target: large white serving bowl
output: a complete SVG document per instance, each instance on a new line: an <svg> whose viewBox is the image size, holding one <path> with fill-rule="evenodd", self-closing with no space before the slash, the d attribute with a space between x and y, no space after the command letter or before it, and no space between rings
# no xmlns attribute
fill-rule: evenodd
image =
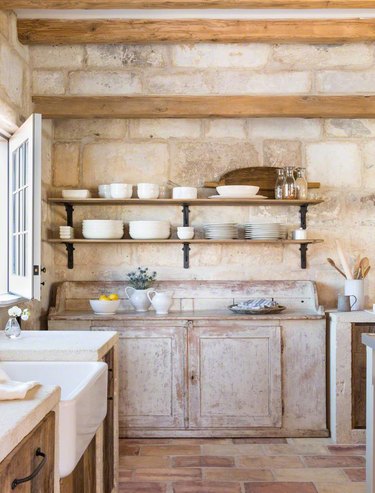
<svg viewBox="0 0 375 493"><path fill-rule="evenodd" d="M217 192L222 196L235 197L245 197L254 196L259 192L260 187L256 186L244 185L230 185L226 186L220 186L216 187Z"/></svg>
<svg viewBox="0 0 375 493"><path fill-rule="evenodd" d="M90 300L90 305L93 310L96 314L115 314L118 309L120 306L121 301L119 300Z"/></svg>
<svg viewBox="0 0 375 493"><path fill-rule="evenodd" d="M85 189L77 190L79 189L64 189L66 190L62 190L62 196L63 198L72 199L83 199L90 198L91 194L89 190Z"/></svg>
<svg viewBox="0 0 375 493"><path fill-rule="evenodd" d="M129 221L129 234L132 239L168 239L170 236L170 225L169 221Z"/></svg>
<svg viewBox="0 0 375 493"><path fill-rule="evenodd" d="M83 220L82 224L85 226L101 227L108 226L123 226L123 221L121 220Z"/></svg>
<svg viewBox="0 0 375 493"><path fill-rule="evenodd" d="M59 471L62 478L71 474L103 421L107 413L107 392L108 366L102 362L1 362L0 367L12 380L24 382L31 381L36 381L43 385L61 386L61 400L59 404L59 422L58 426L59 444Z"/></svg>
<svg viewBox="0 0 375 493"><path fill-rule="evenodd" d="M124 226L122 220L84 220L82 227L82 233L84 238L89 239L121 239L123 236Z"/></svg>

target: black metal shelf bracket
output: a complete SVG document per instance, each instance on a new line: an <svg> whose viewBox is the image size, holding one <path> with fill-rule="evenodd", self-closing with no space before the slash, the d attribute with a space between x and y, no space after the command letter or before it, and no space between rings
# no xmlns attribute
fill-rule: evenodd
<svg viewBox="0 0 375 493"><path fill-rule="evenodd" d="M308 204L304 204L300 206L299 214L300 212L300 225L302 229L306 229L307 227L307 223L306 219L308 207Z"/></svg>
<svg viewBox="0 0 375 493"><path fill-rule="evenodd" d="M68 203L64 203L65 208L66 212L66 225L72 227L73 227L73 216L74 208L72 204Z"/></svg>
<svg viewBox="0 0 375 493"><path fill-rule="evenodd" d="M67 261L67 265L68 269L73 269L74 267L74 249L75 251L74 244L72 243L65 243L66 248L67 252L67 256L68 260Z"/></svg>
<svg viewBox="0 0 375 493"><path fill-rule="evenodd" d="M189 205L187 204L183 204L182 212L183 214L183 225L184 227L188 227L190 223L190 212Z"/></svg>
<svg viewBox="0 0 375 493"><path fill-rule="evenodd" d="M308 244L300 244L300 248L299 249L301 253L301 267L302 269L306 269L307 267L307 256Z"/></svg>
<svg viewBox="0 0 375 493"><path fill-rule="evenodd" d="M184 269L188 269L190 265L190 244L188 243L184 243L183 246L183 258L184 256L183 263Z"/></svg>

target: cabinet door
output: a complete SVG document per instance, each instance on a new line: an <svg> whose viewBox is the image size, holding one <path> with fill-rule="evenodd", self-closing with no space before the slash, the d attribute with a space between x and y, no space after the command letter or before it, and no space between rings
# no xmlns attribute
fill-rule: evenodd
<svg viewBox="0 0 375 493"><path fill-rule="evenodd" d="M185 349L186 341L184 325L176 326L161 325L150 322L135 322L131 328L115 327L107 328L119 331L119 412L120 436L125 436L128 429L143 429L184 428L184 412L185 402L184 377ZM102 327L95 327L95 330L106 330Z"/></svg>
<svg viewBox="0 0 375 493"><path fill-rule="evenodd" d="M189 332L188 348L189 358L189 428L200 428L275 427L280 427L282 418L281 377L281 351L280 326L251 326L243 322L226 324L223 322L211 327L207 325L193 327Z"/></svg>
<svg viewBox="0 0 375 493"><path fill-rule="evenodd" d="M18 493L52 493L54 490L54 457L55 435L55 415L52 411L43 420L4 460L0 465L0 489L1 493L11 493L15 491ZM17 480L28 478L27 477L33 474L33 478L24 482L18 482ZM12 489L12 482L15 487ZM13 482L17 481L17 485Z"/></svg>

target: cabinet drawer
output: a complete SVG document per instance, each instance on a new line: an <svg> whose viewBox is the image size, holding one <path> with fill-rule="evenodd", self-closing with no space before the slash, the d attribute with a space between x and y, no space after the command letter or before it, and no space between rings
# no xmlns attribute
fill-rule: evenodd
<svg viewBox="0 0 375 493"><path fill-rule="evenodd" d="M53 493L54 489L54 457L55 435L55 414L51 411L34 430L27 436L22 441L4 460L0 465L0 489L1 493ZM20 479L26 479L30 476L34 476L30 479L20 483Z"/></svg>

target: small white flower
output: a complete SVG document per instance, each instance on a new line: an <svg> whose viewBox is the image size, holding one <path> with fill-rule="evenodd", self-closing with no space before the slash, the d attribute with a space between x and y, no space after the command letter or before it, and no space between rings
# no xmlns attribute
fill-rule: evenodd
<svg viewBox="0 0 375 493"><path fill-rule="evenodd" d="M18 317L22 315L22 311L18 306L14 306L8 310L8 315L11 317Z"/></svg>
<svg viewBox="0 0 375 493"><path fill-rule="evenodd" d="M30 310L26 308L27 309L24 309L21 315L21 319L25 321L27 321L29 318L30 314Z"/></svg>

